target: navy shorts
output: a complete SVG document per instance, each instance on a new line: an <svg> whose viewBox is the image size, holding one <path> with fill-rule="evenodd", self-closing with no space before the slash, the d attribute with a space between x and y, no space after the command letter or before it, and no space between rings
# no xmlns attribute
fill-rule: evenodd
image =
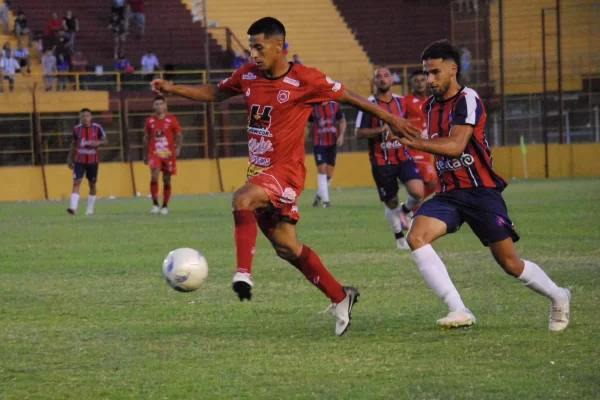
<svg viewBox="0 0 600 400"><path fill-rule="evenodd" d="M397 164L393 164L380 166L376 165L372 165L372 173L379 193L380 201L385 202L393 199L397 196L399 189L399 185L398 181L405 183L412 180L423 180L423 179L416 164L413 160L408 160Z"/></svg>
<svg viewBox="0 0 600 400"><path fill-rule="evenodd" d="M85 176L91 184L97 181L99 165L98 163L91 164L77 163L77 161L74 165L74 172L73 176L74 180L81 180Z"/></svg>
<svg viewBox="0 0 600 400"><path fill-rule="evenodd" d="M335 166L337 153L337 146L323 146L315 145L314 148L314 154L317 167L318 166L324 164L330 165L331 166Z"/></svg>
<svg viewBox="0 0 600 400"><path fill-rule="evenodd" d="M447 233L453 233L459 230L464 222L468 224L484 246L510 238L515 242L521 239L508 215L507 208L500 191L492 188L471 188L467 189L457 189L447 192L437 194L429 200L422 204L415 216L421 215L437 219L447 224Z"/></svg>

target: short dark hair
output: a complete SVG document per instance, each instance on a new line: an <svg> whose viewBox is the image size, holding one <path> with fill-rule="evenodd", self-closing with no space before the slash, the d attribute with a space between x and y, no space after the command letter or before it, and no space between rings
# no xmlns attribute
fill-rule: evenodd
<svg viewBox="0 0 600 400"><path fill-rule="evenodd" d="M153 101L154 102L159 101L163 101L167 102L166 101L165 97L161 95L156 95Z"/></svg>
<svg viewBox="0 0 600 400"><path fill-rule="evenodd" d="M411 73L410 78L411 79L417 76L421 75L427 77L427 74L422 70L416 70Z"/></svg>
<svg viewBox="0 0 600 400"><path fill-rule="evenodd" d="M247 32L248 35L255 35L264 34L265 37L268 38L272 36L279 35L283 36L284 42L285 42L286 31L284 25L278 20L274 18L270 17L266 17L258 20L251 25Z"/></svg>
<svg viewBox="0 0 600 400"><path fill-rule="evenodd" d="M80 110L80 113L89 112L90 114L92 113L90 109L88 108L84 108Z"/></svg>
<svg viewBox="0 0 600 400"><path fill-rule="evenodd" d="M457 77L459 76L461 69L461 59L459 51L447 40L443 39L432 43L426 47L421 56L421 59L424 61L430 59L435 59L452 60L457 66Z"/></svg>

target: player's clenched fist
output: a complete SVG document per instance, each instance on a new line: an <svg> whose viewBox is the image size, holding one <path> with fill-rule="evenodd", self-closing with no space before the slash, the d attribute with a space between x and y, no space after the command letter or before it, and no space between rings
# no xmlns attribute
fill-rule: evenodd
<svg viewBox="0 0 600 400"><path fill-rule="evenodd" d="M152 90L158 94L169 93L173 85L166 81L162 79L156 79L151 82L151 84Z"/></svg>

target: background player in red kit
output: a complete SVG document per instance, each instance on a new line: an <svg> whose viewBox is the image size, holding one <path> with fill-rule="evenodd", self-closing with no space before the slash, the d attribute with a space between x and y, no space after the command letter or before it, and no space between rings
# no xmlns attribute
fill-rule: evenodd
<svg viewBox="0 0 600 400"><path fill-rule="evenodd" d="M417 128L421 129L423 133L422 138L428 139L427 126L427 119L423 110L423 106L429 97L429 93L426 74L421 70L413 72L410 79L411 89L411 93L405 97L405 118L411 121ZM428 198L432 194L436 191L438 180L433 161L433 155L409 147L408 152L416 163L425 184L424 199Z"/></svg>
<svg viewBox="0 0 600 400"><path fill-rule="evenodd" d="M359 112L356 121L356 132L358 138L368 139L369 145L369 156L371 164L373 177L376 184L380 199L385 205L385 214L396 239L396 248L401 249L409 249L403 230L408 229L409 221L412 212L419 204L423 198L424 192L423 180L416 165L408 153L407 148L398 141L392 138L389 127L385 122L368 113ZM394 94L390 91L394 82L392 75L387 67L380 67L374 70L374 83L377 89L376 93L369 97L370 101L387 111L395 115L404 116L405 112L404 98ZM404 203L400 204L398 199L399 181L405 185L408 193L408 198Z"/></svg>
<svg viewBox="0 0 600 400"><path fill-rule="evenodd" d="M314 106L307 125L307 136L313 133L313 151L318 171L318 191L313 204L314 207L318 207L322 200L324 209L330 207L329 198L329 186L334 173L337 153L337 147L343 145L347 125L345 116L338 103L331 101L320 104Z"/></svg>
<svg viewBox="0 0 600 400"><path fill-rule="evenodd" d="M253 63L246 64L216 86L208 85L196 87L173 85L162 80L155 80L152 84L155 91L170 93L201 101L220 101L239 94L243 95L248 109L249 166L247 183L234 193L232 202L235 227L237 270L233 280L233 288L241 300L251 298L252 281L251 270L257 235L257 224L276 250L277 255L293 265L332 301L331 310L336 318L336 335L343 335L349 327L352 308L359 295L355 288L342 286L327 270L316 253L297 239L295 224L299 219L297 200L303 190L306 175L304 141L304 128L314 105L329 101L336 101L357 107L373 114L387 123L395 133L417 136L420 132L407 121L386 112L372 103L354 94L319 71L300 64L288 63L283 52L285 40L285 28L278 20L268 17L255 22L248 31Z"/></svg>
<svg viewBox="0 0 600 400"><path fill-rule="evenodd" d="M148 118L145 125L144 146L144 162L150 166L151 172L151 181L150 186L153 205L150 213L155 214L159 213L158 192L159 190L158 183L160 172L163 174L163 203L160 212L162 215L168 214L168 205L171 194L171 177L175 175L177 171L176 160L180 153L182 141L181 127L175 115L167 114L167 104L163 96L158 96L154 99L153 106L155 111L155 115Z"/></svg>
<svg viewBox="0 0 600 400"><path fill-rule="evenodd" d="M449 233L456 232L465 221L484 245L489 247L496 261L508 274L518 278L530 289L549 298L552 302L549 326L550 331L559 331L565 329L569 323L570 293L568 289L557 286L536 263L520 259L514 244L519 238L509 217L506 205L501 194L508 184L493 169L491 150L485 134L486 114L482 101L474 90L461 86L457 81L460 71L460 54L448 41L438 41L425 48L422 56L423 64L433 96L424 106L428 116L430 140L398 138L401 142L414 148L434 154L436 167L440 180L437 194L423 204L416 214L407 238L413 257L427 283L449 307L449 314L437 322L444 327L469 326L475 322L475 317L465 306L443 263L431 245L437 239Z"/></svg>
<svg viewBox="0 0 600 400"><path fill-rule="evenodd" d="M88 180L90 190L88 201L86 215L93 215L97 191L96 186L99 167L99 157L98 150L100 146L108 144L108 139L102 127L98 124L92 122L92 112L87 108L80 110L80 124L74 127L72 143L68 157L68 167L74 171L73 178L73 187L70 202L70 206L67 210L69 214L76 214L80 195L80 187L84 175Z"/></svg>

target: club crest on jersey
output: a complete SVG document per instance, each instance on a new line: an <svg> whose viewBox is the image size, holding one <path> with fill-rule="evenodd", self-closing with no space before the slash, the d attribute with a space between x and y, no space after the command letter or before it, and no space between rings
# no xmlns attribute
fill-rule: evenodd
<svg viewBox="0 0 600 400"><path fill-rule="evenodd" d="M282 104L288 101L290 97L290 91L286 90L280 90L277 96L277 98L278 102Z"/></svg>
<svg viewBox="0 0 600 400"><path fill-rule="evenodd" d="M165 135L165 134L164 130L156 130L155 133L156 137L161 137Z"/></svg>
<svg viewBox="0 0 600 400"><path fill-rule="evenodd" d="M258 77L252 73L250 71L249 73L242 75L242 79L245 80L254 80Z"/></svg>
<svg viewBox="0 0 600 400"><path fill-rule="evenodd" d="M289 84L293 86L298 87L300 86L300 82L297 80L287 77L286 76L283 80L283 82Z"/></svg>
<svg viewBox="0 0 600 400"><path fill-rule="evenodd" d="M269 130L271 123L271 114L274 107L268 106L264 106L253 104L249 115L248 122L248 133L257 135L265 137L273 137Z"/></svg>

